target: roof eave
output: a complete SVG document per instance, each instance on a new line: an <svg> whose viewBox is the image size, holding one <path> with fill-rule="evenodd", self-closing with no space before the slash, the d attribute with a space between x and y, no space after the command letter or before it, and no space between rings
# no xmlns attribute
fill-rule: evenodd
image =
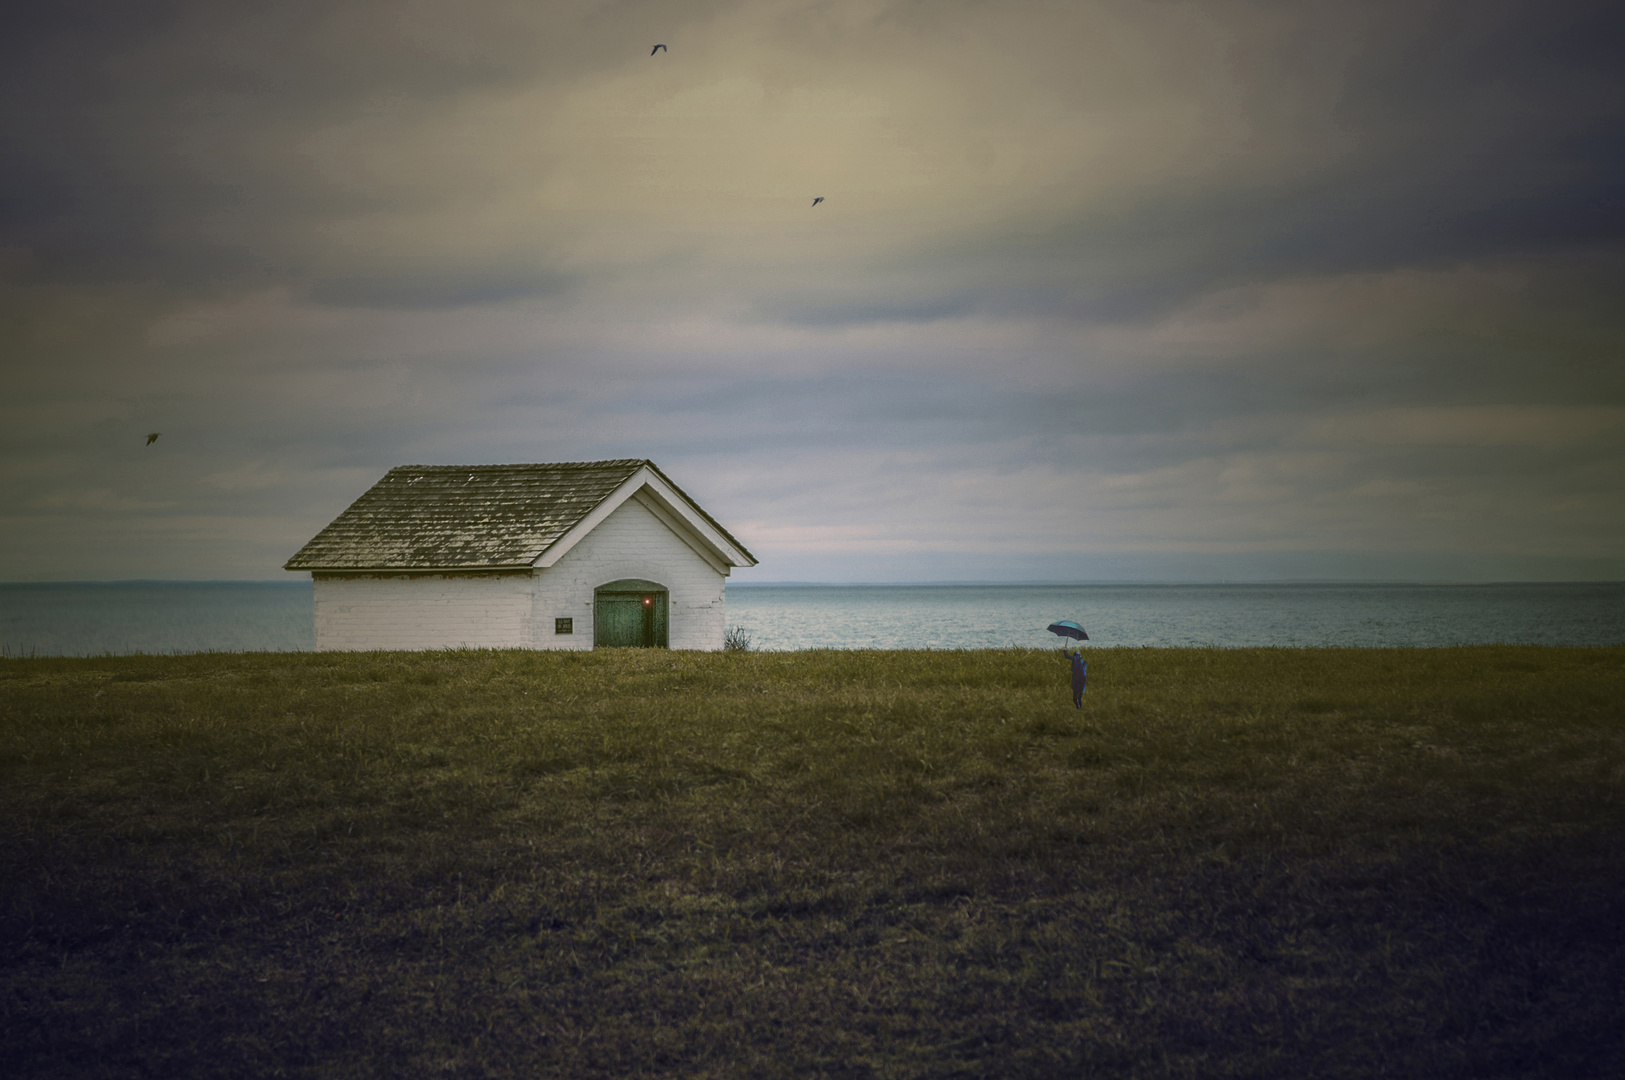
<svg viewBox="0 0 1625 1080"><path fill-rule="evenodd" d="M468 573L510 571L529 571L534 568L531 560L522 563L433 566L410 565L400 566L388 566L284 565L283 569L292 572L375 574L391 573L395 574L408 573L416 574L437 573Z"/></svg>
<svg viewBox="0 0 1625 1080"><path fill-rule="evenodd" d="M677 484L664 474L652 460L645 459L644 465L679 496L708 524L717 532L720 536L744 561L731 563L737 567L756 566L759 562L751 552Z"/></svg>
<svg viewBox="0 0 1625 1080"><path fill-rule="evenodd" d="M541 569L554 565L611 513L646 487L680 517L684 518L689 529L714 553L717 560L729 567L756 566L758 561L650 461L644 460L640 468L538 555L532 564Z"/></svg>

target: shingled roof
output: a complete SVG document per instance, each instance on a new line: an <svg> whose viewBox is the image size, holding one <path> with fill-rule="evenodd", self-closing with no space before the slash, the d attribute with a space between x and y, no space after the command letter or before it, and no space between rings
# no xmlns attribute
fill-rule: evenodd
<svg viewBox="0 0 1625 1080"><path fill-rule="evenodd" d="M751 562L754 557L647 459L618 459L592 462L505 465L441 466L410 465L393 468L286 563L286 570L518 569L529 566L642 469L647 468Z"/></svg>

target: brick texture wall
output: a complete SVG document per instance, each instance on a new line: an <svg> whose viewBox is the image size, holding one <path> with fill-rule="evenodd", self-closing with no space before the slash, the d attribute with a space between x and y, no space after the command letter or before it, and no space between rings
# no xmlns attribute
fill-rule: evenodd
<svg viewBox="0 0 1625 1080"><path fill-rule="evenodd" d="M668 591L669 646L674 649L721 649L724 635L725 578L638 501L628 499L554 565L537 573L535 599L535 647L591 649L593 640L593 600L595 587L620 579L645 579L664 585ZM573 633L567 636L554 634L554 618L561 616L573 618Z"/></svg>
<svg viewBox="0 0 1625 1080"><path fill-rule="evenodd" d="M502 648L530 646L532 637L530 623L534 580L528 573L484 576L391 576L317 579L314 584L316 645L317 650L424 649L467 647Z"/></svg>

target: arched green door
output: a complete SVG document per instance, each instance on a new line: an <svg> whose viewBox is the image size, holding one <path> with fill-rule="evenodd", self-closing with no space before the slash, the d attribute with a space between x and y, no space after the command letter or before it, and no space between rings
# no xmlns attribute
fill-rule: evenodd
<svg viewBox="0 0 1625 1080"><path fill-rule="evenodd" d="M668 594L664 587L654 582L638 579L623 579L598 587L595 591L594 618L594 647L668 647Z"/></svg>

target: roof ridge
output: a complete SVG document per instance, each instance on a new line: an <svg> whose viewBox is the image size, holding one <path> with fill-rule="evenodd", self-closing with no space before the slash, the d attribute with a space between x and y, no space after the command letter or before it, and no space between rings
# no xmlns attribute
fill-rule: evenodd
<svg viewBox="0 0 1625 1080"><path fill-rule="evenodd" d="M451 463L447 464L403 464L390 467L390 472L411 469L461 470L472 469L497 470L502 469L573 468L645 465L653 463L648 459L600 459L602 460L563 462L519 462L472 464Z"/></svg>

